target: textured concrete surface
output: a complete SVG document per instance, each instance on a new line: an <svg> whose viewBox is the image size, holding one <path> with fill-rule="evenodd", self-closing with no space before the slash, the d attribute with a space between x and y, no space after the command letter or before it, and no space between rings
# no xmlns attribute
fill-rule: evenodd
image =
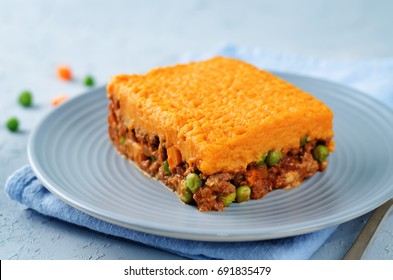
<svg viewBox="0 0 393 280"><path fill-rule="evenodd" d="M179 54L186 52L201 53L229 43L283 52L296 53L314 57L352 60L393 57L392 1L346 1L310 0L292 1L288 0L270 1L211 1L203 0L181 1L108 1L102 4L97 1L1 0L0 8L0 188L3 188L5 180L14 170L27 163L26 147L29 134L36 124L51 108L49 104L52 98L61 93L76 95L87 89L77 81L86 74L94 74L98 85L104 85L111 74L122 72L142 72L152 67L173 62ZM178 256L124 240L111 237L40 215L9 200L0 191L0 259L176 259ZM334 259L341 258L355 238L367 219L367 215L342 225L339 229L313 257L320 259ZM54 69L60 63L70 64L74 70L77 80L71 83L62 83L55 78ZM15 100L22 89L30 89L34 94L34 108L21 109ZM21 132L14 134L9 133L4 127L5 120L12 115L19 116L21 123Z"/></svg>
<svg viewBox="0 0 393 280"><path fill-rule="evenodd" d="M385 215L372 239L370 241L361 259L374 259L381 260L379 259L389 260L393 260L393 208L391 207Z"/></svg>

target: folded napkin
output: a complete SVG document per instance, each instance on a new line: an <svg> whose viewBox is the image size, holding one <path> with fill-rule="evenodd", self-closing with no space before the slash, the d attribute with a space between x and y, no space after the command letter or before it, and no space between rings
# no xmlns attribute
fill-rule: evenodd
<svg viewBox="0 0 393 280"><path fill-rule="evenodd" d="M104 233L135 241L193 259L309 259L312 255L329 237L336 227L332 227L318 232L287 238L265 241L243 242L201 242L162 237L144 233L120 227L92 217L73 208L51 194L35 176L30 167L25 166L9 177L6 183L5 190L9 197L45 215L51 216L81 226ZM242 59L264 69L297 73L340 82L368 93L392 107L393 103L393 80L391 75L393 71L393 60L378 60L358 62L331 62L324 60L312 59L294 55L277 53L253 49L245 49L229 46L220 50L209 53L202 57L190 55L181 57L180 60L184 61L209 57L217 54Z"/></svg>

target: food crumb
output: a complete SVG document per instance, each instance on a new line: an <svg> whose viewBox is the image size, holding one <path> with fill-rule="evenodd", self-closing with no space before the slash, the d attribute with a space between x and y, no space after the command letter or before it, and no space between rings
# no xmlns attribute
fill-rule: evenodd
<svg viewBox="0 0 393 280"><path fill-rule="evenodd" d="M19 122L17 118L16 117L12 117L7 120L6 125L9 131L14 132L16 132L18 130L19 126Z"/></svg>
<svg viewBox="0 0 393 280"><path fill-rule="evenodd" d="M72 80L72 72L70 67L65 65L59 65L57 68L57 75L59 79L64 81L68 81Z"/></svg>
<svg viewBox="0 0 393 280"><path fill-rule="evenodd" d="M84 81L84 83L85 85L90 87L94 86L95 82L93 77L91 76L86 76L83 81Z"/></svg>
<svg viewBox="0 0 393 280"><path fill-rule="evenodd" d="M63 103L64 102L68 99L68 96L66 95L60 95L52 99L51 104L51 105L55 107Z"/></svg>
<svg viewBox="0 0 393 280"><path fill-rule="evenodd" d="M26 107L31 107L32 105L32 93L30 91L26 90L22 92L21 92L18 98L18 101L21 106Z"/></svg>

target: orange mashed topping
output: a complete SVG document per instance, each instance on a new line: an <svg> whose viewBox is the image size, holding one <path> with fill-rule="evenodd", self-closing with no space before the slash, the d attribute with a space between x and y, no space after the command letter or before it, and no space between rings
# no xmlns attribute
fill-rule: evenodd
<svg viewBox="0 0 393 280"><path fill-rule="evenodd" d="M195 164L200 171L206 174L213 174L219 172L235 172L245 170L248 164L259 161L262 155L271 150L278 149L299 147L300 138L307 135L309 140L316 139L328 141L328 148L333 151L334 143L329 141L334 135L332 128L333 113L328 107L308 93L267 72L239 60L221 57L216 57L209 60L168 67L153 69L145 75L121 75L113 77L107 88L108 97L120 102L121 121L129 128L141 128L151 134L155 134L166 141L167 149L179 151L175 155L190 164Z"/></svg>

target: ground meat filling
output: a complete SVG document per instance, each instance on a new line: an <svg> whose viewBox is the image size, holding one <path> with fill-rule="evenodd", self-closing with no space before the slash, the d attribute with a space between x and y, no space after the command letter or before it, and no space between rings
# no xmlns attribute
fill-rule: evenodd
<svg viewBox="0 0 393 280"><path fill-rule="evenodd" d="M195 203L200 211L222 211L226 205L224 198L234 193L239 186L248 185L251 191L250 199L260 199L274 189L288 189L296 187L309 177L318 171L323 171L327 165L327 161L320 162L314 159L312 151L319 144L328 144L322 141L312 140L297 148L282 150L282 157L273 167L266 164L250 163L245 171L233 173L222 172L211 175L202 174L195 166L190 166L185 162L180 161L173 170L168 170L168 153L165 141L161 139L156 135L150 135L141 129L136 128L130 129L123 125L120 113L119 102L113 100L109 105L109 131L110 139L120 153L133 161L148 174L158 179L179 195L184 192L185 180L190 173L197 173L203 183L192 195L192 203Z"/></svg>
<svg viewBox="0 0 393 280"><path fill-rule="evenodd" d="M223 210L224 206L223 202L220 199L220 197L224 197L236 192L236 187L229 181L233 179L234 175L230 173L218 173L210 176L205 176L206 180L204 186L198 189L194 196L194 199L200 211L209 211L214 210L219 211Z"/></svg>

